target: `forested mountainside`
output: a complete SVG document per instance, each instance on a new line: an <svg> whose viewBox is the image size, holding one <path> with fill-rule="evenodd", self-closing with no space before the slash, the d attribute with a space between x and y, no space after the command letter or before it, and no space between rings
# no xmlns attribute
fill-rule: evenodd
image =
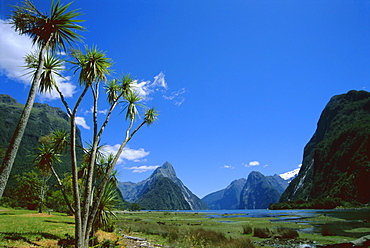
<svg viewBox="0 0 370 248"><path fill-rule="evenodd" d="M338 205L340 201L364 204L370 203L369 179L370 177L370 93L365 91L354 91L332 97L324 109L319 119L315 133L305 147L302 166L298 176L292 181L281 197L280 202L299 201L319 201L320 199L331 202L330 204Z"/></svg>
<svg viewBox="0 0 370 248"><path fill-rule="evenodd" d="M158 202L160 200L154 198L153 195L158 195L161 199L161 207L166 207L162 209L168 209L168 206L171 206L173 210L182 209L187 206L183 202L182 198L185 200L191 209L195 210L208 209L208 206L189 190L176 175L176 173L173 167L169 162L165 162L162 166L157 168L150 177L145 180L138 183L126 182L120 182L118 186L125 200L132 203L145 202L146 206L155 206L159 207ZM163 188L165 184L168 190L159 190L159 188ZM164 178L170 179L170 181L162 179ZM181 195L177 194L181 191Z"/></svg>
<svg viewBox="0 0 370 248"><path fill-rule="evenodd" d="M22 174L36 170L33 164L33 155L36 151L37 147L41 143L37 142L40 138L49 134L53 131L70 129L69 118L67 114L59 108L52 107L47 104L34 103L32 111L21 143L3 196L2 201L11 200L6 204L21 204L17 199L17 192L15 192L19 179ZM8 95L0 94L0 148L5 149L7 148L24 106ZM61 156L61 162L54 166L55 170L61 179L71 171L71 161L69 152ZM52 176L48 182L50 189L55 190L56 180ZM77 159L79 164L82 162L83 151L78 149ZM82 146L80 131L77 127L77 145ZM121 206L124 205L121 195L117 203ZM28 189L24 189L24 195L28 194ZM55 204L65 204L62 201Z"/></svg>
<svg viewBox="0 0 370 248"><path fill-rule="evenodd" d="M35 169L32 163L33 158L32 154L36 151L36 147L40 144L38 141L40 137L50 134L50 132L58 130L69 130L69 120L68 115L59 108L55 108L45 104L35 103L31 114L13 167L11 173L7 186L7 190L15 187L15 176ZM8 95L0 95L0 146L5 149L7 148L24 106ZM54 168L60 176L67 172L71 172L70 159L69 155L64 155L61 160L63 161ZM80 132L78 129L77 138L77 144L81 146L82 142L81 141ZM82 158L82 151L80 151L79 157Z"/></svg>

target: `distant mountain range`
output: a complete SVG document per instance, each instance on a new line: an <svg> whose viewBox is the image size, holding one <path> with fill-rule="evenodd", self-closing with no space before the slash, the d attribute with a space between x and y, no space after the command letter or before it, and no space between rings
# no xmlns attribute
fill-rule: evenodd
<svg viewBox="0 0 370 248"><path fill-rule="evenodd" d="M225 209L238 209L240 206L240 199L241 193L247 181L246 179L242 178L241 179L235 180L227 187L226 188L213 193L211 193L202 198L202 201L206 203L209 207L209 208L214 210Z"/></svg>
<svg viewBox="0 0 370 248"><path fill-rule="evenodd" d="M226 188L208 195L201 200L188 189L176 175L174 168L169 162L165 162L162 166L156 169L149 178L138 183L126 182L119 182L118 186L124 199L129 202L139 204L143 209L160 210L191 210L214 209L239 209L268 208L271 203L276 203L292 178L296 176L297 170L283 174L285 179L278 175L270 176L265 176L258 172L251 172L246 180L245 178L235 180Z"/></svg>
<svg viewBox="0 0 370 248"><path fill-rule="evenodd" d="M259 209L268 208L271 203L276 203L288 185L290 178L286 176L287 180L285 180L278 175L270 176L265 176L258 172L254 171L249 174L247 179L242 178L234 181L226 188L208 195L201 199L213 210L230 209Z"/></svg>
<svg viewBox="0 0 370 248"><path fill-rule="evenodd" d="M176 175L175 169L169 162L165 162L162 166L157 168L150 177L138 183L126 182L120 182L118 186L124 199L129 202L139 204L143 209L160 210L191 210L214 209L239 209L268 208L270 204L277 202L291 179L296 175L296 171L284 173L286 180L278 175L270 176L265 176L258 172L251 172L247 179L243 178L235 180L226 188L208 195L201 200L186 187Z"/></svg>
<svg viewBox="0 0 370 248"><path fill-rule="evenodd" d="M176 175L176 173L173 167L169 162L165 162L162 166L156 169L149 178L138 183L126 182L120 182L118 186L125 200L129 202L139 204L143 209L160 210L165 210L169 209L174 210L197 210L208 209L208 206L189 190Z"/></svg>

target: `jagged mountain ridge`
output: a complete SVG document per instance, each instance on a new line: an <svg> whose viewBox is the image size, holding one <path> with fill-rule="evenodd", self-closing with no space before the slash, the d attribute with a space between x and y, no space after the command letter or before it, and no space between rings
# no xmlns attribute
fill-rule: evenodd
<svg viewBox="0 0 370 248"><path fill-rule="evenodd" d="M263 176L260 172L252 171L249 175L246 183L242 191L241 196L240 204L239 209L263 209L268 208L270 204L278 202L281 195L284 191L287 186L287 182L283 179L277 175L271 176Z"/></svg>
<svg viewBox="0 0 370 248"><path fill-rule="evenodd" d="M332 97L322 112L318 122L316 131L305 147L304 152L302 166L298 175L290 184L281 197L280 202L284 202L301 199L310 201L315 199L338 198L348 202L355 201L365 204L370 201L370 194L368 190L367 183L370 173L370 93L365 91L349 91L348 93Z"/></svg>
<svg viewBox="0 0 370 248"><path fill-rule="evenodd" d="M189 205L191 210L195 210L208 209L208 206L189 190L176 175L176 173L173 167L169 162L165 162L162 166L157 168L152 174L149 178L138 183L126 182L119 182L118 186L125 200L132 203L139 201L137 200L144 201L142 196L144 193L148 194L147 190L149 187L153 190L156 190L152 184L162 177L170 179L181 191L182 196ZM173 209L180 209L181 206L177 206L179 207ZM176 192L176 188L174 190L170 192ZM175 196L176 199L180 196Z"/></svg>
<svg viewBox="0 0 370 248"><path fill-rule="evenodd" d="M288 185L288 181L283 179L279 175L269 176L265 176L258 172L254 171L249 174L247 179L234 180L228 187L205 196L202 200L207 203L210 208L215 210L226 209L254 209L267 208L272 203L276 203Z"/></svg>

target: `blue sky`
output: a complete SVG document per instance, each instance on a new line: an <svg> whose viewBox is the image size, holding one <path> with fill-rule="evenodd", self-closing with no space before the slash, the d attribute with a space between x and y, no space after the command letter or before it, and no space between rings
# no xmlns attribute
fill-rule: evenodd
<svg viewBox="0 0 370 248"><path fill-rule="evenodd" d="M128 73L136 77L146 99L145 104L156 107L160 111L159 121L151 127L142 129L130 143L121 162L117 167L120 181L141 181L148 177L156 167L167 161L174 166L178 176L190 190L200 197L225 187L233 180L248 176L253 169L267 175L280 174L297 168L302 161L303 149L313 134L321 112L332 96L352 90L368 90L370 77L370 1L318 0L295 1L289 0L251 0L211 1L149 0L89 1L75 0L70 9L80 9L87 32L83 32L84 43L97 46L116 62L113 67L117 74ZM0 8L0 93L9 94L24 104L28 92L27 79L21 79L24 52L31 50L29 39L14 34L5 21L11 9L8 5L19 1L1 0ZM126 125L123 115L117 115L104 136L104 141L113 151L115 145L122 141ZM91 117L89 113L91 102L85 100L79 112L80 121L86 121L86 127L80 126L85 141L91 140ZM67 73L68 79L60 83L72 103L80 91L76 77ZM50 96L39 96L38 101L61 107L59 99L50 100ZM51 1L37 0L33 3L44 12L49 10ZM107 105L102 97L100 108L103 116Z"/></svg>

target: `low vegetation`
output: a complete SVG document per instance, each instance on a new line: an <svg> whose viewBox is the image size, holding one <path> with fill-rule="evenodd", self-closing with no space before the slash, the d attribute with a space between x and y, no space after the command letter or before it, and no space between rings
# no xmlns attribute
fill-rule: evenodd
<svg viewBox="0 0 370 248"><path fill-rule="evenodd" d="M121 230L121 233L126 235L146 238L152 242L173 247L259 247L262 245L265 247L271 247L275 242L282 243L286 245L292 244L307 243L332 244L346 242L355 239L350 237L343 232L339 233L331 228L339 222L345 220L324 216L314 217L305 219L305 224L297 222L277 222L274 217L260 218L246 217L242 215L212 215L183 212L149 212L125 212L117 215L118 219L116 223L117 229ZM307 233L302 231L308 228L313 228L313 225L319 225L324 227L324 233L331 231L331 235L324 236L320 233ZM368 229L362 231L363 236L367 234ZM289 241L289 244L283 243Z"/></svg>
<svg viewBox="0 0 370 248"><path fill-rule="evenodd" d="M0 208L0 247L15 247L19 248L34 247L74 247L74 218L63 213L52 212L46 213L38 213L35 211ZM96 247L115 247L111 245L114 244L119 240L117 233L107 233L99 230L96 234L98 243ZM112 246L103 246L103 244L109 244Z"/></svg>
<svg viewBox="0 0 370 248"><path fill-rule="evenodd" d="M302 243L311 244L333 244L351 241L365 235L370 232L370 226L366 227L355 224L344 223L344 220L323 215L304 219L305 223L278 221L273 217L263 218L256 218L239 215L212 215L189 212L174 212L139 211L135 212L116 212L117 217L111 233L98 230L95 234L95 247L124 247L122 235L144 238L153 243L160 244L164 246L184 248L192 247L196 248L205 247L215 248L220 247L232 248L241 247L273 247L276 243L285 245ZM74 218L63 213L52 212L40 213L28 210L0 208L0 247L73 247L74 241ZM303 230L314 226L322 226L320 233L305 233Z"/></svg>

